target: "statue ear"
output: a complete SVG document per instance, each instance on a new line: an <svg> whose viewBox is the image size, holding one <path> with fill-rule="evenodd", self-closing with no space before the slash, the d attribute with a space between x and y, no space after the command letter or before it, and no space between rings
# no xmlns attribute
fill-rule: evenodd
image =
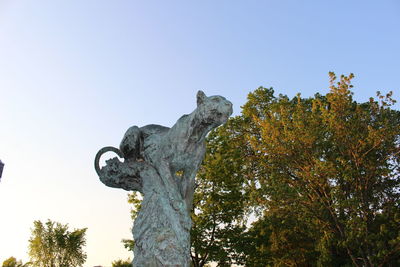
<svg viewBox="0 0 400 267"><path fill-rule="evenodd" d="M200 104L204 103L204 101L206 97L205 93L202 91L200 89L197 93L197 105L201 105Z"/></svg>

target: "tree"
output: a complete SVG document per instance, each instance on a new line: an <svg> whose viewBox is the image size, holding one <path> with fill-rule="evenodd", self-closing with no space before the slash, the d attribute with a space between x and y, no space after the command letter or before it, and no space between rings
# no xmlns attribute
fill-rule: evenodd
<svg viewBox="0 0 400 267"><path fill-rule="evenodd" d="M386 97L378 94L380 103L372 99L365 103L358 103L353 100L351 89L352 74L347 77L343 75L337 83L335 74L330 73L331 81L330 92L325 96L318 94L311 98L305 99L298 96L292 99L282 95L275 97L272 89L260 88L249 95L247 104L243 107L243 118L246 123L246 138L255 154L252 160L257 162L257 172L252 178L258 186L255 191L257 205L264 207L263 219L269 222L267 229L271 234L267 244L275 265L299 265L312 263L321 265L390 266L400 265L400 234L398 226L400 222L400 173L399 162L400 112L389 108L394 102L390 92Z"/></svg>
<svg viewBox="0 0 400 267"><path fill-rule="evenodd" d="M11 257L9 258L4 261L3 262L2 267L27 267L31 264L29 262L24 264L21 260L17 261L18 260L14 257Z"/></svg>
<svg viewBox="0 0 400 267"><path fill-rule="evenodd" d="M313 97L303 99L300 94L292 99L283 95L275 96L273 89L260 87L248 95L248 101L243 107L242 115L232 118L224 125L211 132L207 139L207 153L196 179L197 187L194 198L195 209L192 214L193 226L191 234L193 266L203 266L213 260L221 266L229 266L233 263L254 266L400 266L400 170L400 112L392 109L393 100L390 93L385 96L378 93L378 100L371 99L365 103L359 103L353 100L351 80L353 76L341 76L339 82L334 74L330 73L331 81L330 92L325 95L317 94ZM243 228L250 212L254 210L255 222L247 229Z"/></svg>
<svg viewBox="0 0 400 267"><path fill-rule="evenodd" d="M34 226L31 237L29 241L29 254L34 267L69 267L82 266L87 257L83 249L86 243L85 235L87 228L70 230L69 232L67 223L65 225L49 220L44 224L40 221L34 221Z"/></svg>
<svg viewBox="0 0 400 267"><path fill-rule="evenodd" d="M112 263L112 267L132 267L132 263L130 262L133 262L129 259L125 260L118 259L120 260L113 261Z"/></svg>
<svg viewBox="0 0 400 267"><path fill-rule="evenodd" d="M134 221L138 215L139 211L141 207L141 203L143 199L143 197L141 193L137 192L133 192L128 194L128 203L132 205L130 212L131 214L131 219ZM126 249L130 251L134 252L134 249L135 243L133 239L122 239L121 241Z"/></svg>
<svg viewBox="0 0 400 267"><path fill-rule="evenodd" d="M241 137L236 130L241 121L236 119L232 119L223 127L221 127L210 133L207 139L207 152L200 169L196 177L196 191L194 197L194 208L192 212L192 218L193 224L191 234L191 257L193 266L198 267L204 266L211 261L217 262L219 266L230 266L234 263L240 263L240 256L234 248L239 242L242 234L246 228L246 216L248 212L246 208L248 203L248 196L245 191L246 185L245 172L243 168L244 151L240 149ZM229 157L225 157L228 153Z"/></svg>

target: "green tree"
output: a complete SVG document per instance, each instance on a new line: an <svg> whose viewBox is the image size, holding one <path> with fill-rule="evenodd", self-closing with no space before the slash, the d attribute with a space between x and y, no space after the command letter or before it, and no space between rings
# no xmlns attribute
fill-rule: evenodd
<svg viewBox="0 0 400 267"><path fill-rule="evenodd" d="M27 267L31 264L30 263L26 263L24 265L21 260L17 261L18 260L14 257L11 257L9 258L4 261L3 262L2 267Z"/></svg>
<svg viewBox="0 0 400 267"><path fill-rule="evenodd" d="M207 152L196 178L197 186L194 197L194 209L192 213L192 217L193 225L191 231L192 262L195 267L206 266L204 265L211 261L217 262L218 266L230 266L234 263L240 263L241 255L235 248L238 243L239 245L240 238L246 228L246 221L248 197L245 188L249 187L244 183L247 181L243 167L243 159L242 155L246 152L240 149L242 147L239 142L243 140L235 129L240 125L240 120L231 119L225 127L221 127L210 133L207 139ZM225 157L228 153L230 157Z"/></svg>
<svg viewBox="0 0 400 267"><path fill-rule="evenodd" d="M136 218L141 207L141 202L143 198L140 192L133 192L128 194L128 203L132 205L130 211L132 220L134 221ZM121 241L126 249L133 252L134 250L135 243L133 239L122 239Z"/></svg>
<svg viewBox="0 0 400 267"><path fill-rule="evenodd" d="M87 257L83 249L86 243L85 235L87 230L86 228L69 231L67 223L65 225L49 220L44 224L40 221L34 221L34 226L31 237L29 241L29 254L34 267L69 267L82 266Z"/></svg>
<svg viewBox="0 0 400 267"><path fill-rule="evenodd" d="M212 132L207 138L207 153L197 177L197 187L194 200L193 225L191 234L192 244L192 262L194 266L204 266L211 261L216 261L219 266L229 266L234 263L250 266L400 266L400 112L392 109L393 100L390 93L385 96L378 93L378 100L371 99L365 103L357 103L353 98L351 81L353 76L341 76L339 82L334 74L330 73L331 81L330 92L325 95L317 94L313 97L303 98L299 95L291 100L285 95L274 96L274 90L261 87L248 95L248 101L243 107L242 115L230 119L228 123ZM251 211L257 220L246 230L245 223ZM140 203L137 199L131 202L138 207Z"/></svg>
<svg viewBox="0 0 400 267"><path fill-rule="evenodd" d="M351 80L353 76L341 76L339 82L334 74L330 72L331 82L330 92L325 96L318 94L311 98L304 99L299 95L292 99L282 95L275 97L272 89L260 88L249 95L247 104L243 107L243 119L246 123L245 127L246 137L256 156L251 159L257 163L257 173L252 177L257 185L255 193L256 204L264 208L262 220L268 221L268 227L261 229L271 233L266 245L271 253L274 265L311 265L396 266L400 264L400 234L399 230L400 216L400 173L399 162L400 112L389 108L394 102L390 92L386 97L379 94L379 101L371 100L365 103L358 103L352 99Z"/></svg>
<svg viewBox="0 0 400 267"><path fill-rule="evenodd" d="M118 259L120 260L113 261L112 263L112 267L132 267L132 263L130 262L133 262L129 259L125 260Z"/></svg>

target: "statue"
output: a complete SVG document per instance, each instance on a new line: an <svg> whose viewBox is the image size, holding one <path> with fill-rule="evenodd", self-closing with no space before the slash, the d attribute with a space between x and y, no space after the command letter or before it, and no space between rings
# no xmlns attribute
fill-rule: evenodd
<svg viewBox="0 0 400 267"><path fill-rule="evenodd" d="M156 125L148 125L140 128L136 126L130 127L125 134L118 149L113 147L104 147L97 154L95 158L95 169L101 180L106 186L123 189L129 191L138 191L142 193L143 199L139 213L134 223L133 234L135 242L133 266L190 266L190 236L191 220L190 215L195 187L195 177L205 154L205 139L208 132L226 122L232 113L232 103L220 96L212 96L208 97L200 90L197 94L197 108L190 114L182 116L172 128ZM119 157L124 159L123 163L116 157L108 160L104 167L100 169L99 162L101 155L109 151L115 152Z"/></svg>

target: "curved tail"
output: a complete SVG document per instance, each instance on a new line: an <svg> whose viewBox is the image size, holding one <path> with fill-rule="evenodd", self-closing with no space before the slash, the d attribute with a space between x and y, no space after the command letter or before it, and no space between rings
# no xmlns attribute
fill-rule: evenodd
<svg viewBox="0 0 400 267"><path fill-rule="evenodd" d="M99 176L101 175L101 171L99 163L101 157L104 153L109 152L113 152L117 154L120 158L123 158L123 154L120 150L116 148L111 146L106 146L108 147L104 147L98 151L95 157L94 165L96 172Z"/></svg>

